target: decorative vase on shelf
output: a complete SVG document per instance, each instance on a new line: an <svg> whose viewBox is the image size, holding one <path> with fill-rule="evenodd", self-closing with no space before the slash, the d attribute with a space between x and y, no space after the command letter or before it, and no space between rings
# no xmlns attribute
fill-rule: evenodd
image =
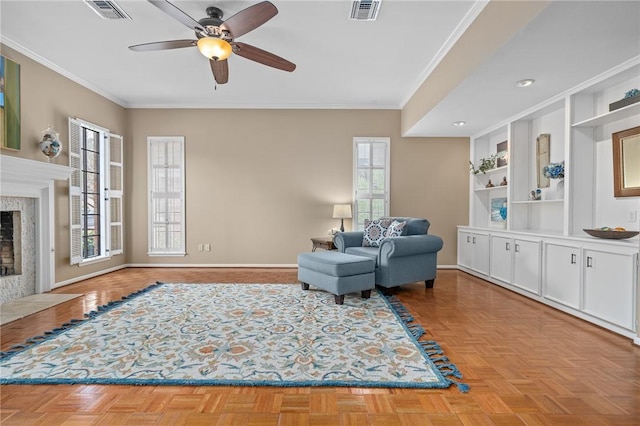
<svg viewBox="0 0 640 426"><path fill-rule="evenodd" d="M48 157L48 161L50 162L56 157L60 154L62 147L61 143L59 139L59 134L50 126L43 132L43 136L41 142L39 142L39 146L42 152Z"/></svg>
<svg viewBox="0 0 640 426"><path fill-rule="evenodd" d="M560 200L563 199L564 199L564 179L559 179L557 183L556 190L556 199Z"/></svg>

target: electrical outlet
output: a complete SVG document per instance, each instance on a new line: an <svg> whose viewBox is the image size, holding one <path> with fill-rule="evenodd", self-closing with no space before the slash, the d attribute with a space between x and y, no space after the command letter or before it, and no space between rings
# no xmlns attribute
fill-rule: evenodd
<svg viewBox="0 0 640 426"><path fill-rule="evenodd" d="M201 251L205 250L204 249L204 245L203 244L199 244L198 246L198 250Z"/></svg>
<svg viewBox="0 0 640 426"><path fill-rule="evenodd" d="M637 220L637 210L630 210L628 213L628 221L631 222L636 222Z"/></svg>
<svg viewBox="0 0 640 426"><path fill-rule="evenodd" d="M204 250L208 252L211 251L211 244L205 244L204 246Z"/></svg>

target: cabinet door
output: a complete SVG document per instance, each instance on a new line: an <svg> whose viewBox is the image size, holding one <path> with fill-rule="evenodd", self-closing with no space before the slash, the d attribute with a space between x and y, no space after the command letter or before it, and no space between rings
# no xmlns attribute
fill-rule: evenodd
<svg viewBox="0 0 640 426"><path fill-rule="evenodd" d="M510 283L512 279L512 239L505 237L492 235L490 243L491 247L490 260L490 269L491 277L498 279L505 282Z"/></svg>
<svg viewBox="0 0 640 426"><path fill-rule="evenodd" d="M514 257L514 277L513 284L521 288L536 294L540 295L540 242L526 240L514 239L513 243Z"/></svg>
<svg viewBox="0 0 640 426"><path fill-rule="evenodd" d="M462 266L473 268L473 256L472 237L471 233L463 231L459 231L458 236L458 263Z"/></svg>
<svg viewBox="0 0 640 426"><path fill-rule="evenodd" d="M580 251L578 247L561 245L550 243L546 243L544 250L544 272L543 276L544 288L544 297L576 309L580 309Z"/></svg>
<svg viewBox="0 0 640 426"><path fill-rule="evenodd" d="M483 274L489 275L489 235L479 234L475 234L472 236L473 246L473 250L474 254L473 259L473 266L476 271Z"/></svg>
<svg viewBox="0 0 640 426"><path fill-rule="evenodd" d="M585 303L584 311L595 316L630 330L635 330L634 307L636 301L634 295L635 265L635 255L628 254L608 253L595 250L585 249L583 253Z"/></svg>

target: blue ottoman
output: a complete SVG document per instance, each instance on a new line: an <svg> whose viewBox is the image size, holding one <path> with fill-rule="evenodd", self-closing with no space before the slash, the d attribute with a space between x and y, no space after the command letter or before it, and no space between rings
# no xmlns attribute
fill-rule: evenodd
<svg viewBox="0 0 640 426"><path fill-rule="evenodd" d="M334 251L303 253L298 255L298 278L303 290L308 290L310 284L335 295L335 302L341 306L344 302L344 295L350 293L361 291L362 297L366 299L370 297L371 291L375 286L375 263L373 259L365 257L347 254Z"/></svg>

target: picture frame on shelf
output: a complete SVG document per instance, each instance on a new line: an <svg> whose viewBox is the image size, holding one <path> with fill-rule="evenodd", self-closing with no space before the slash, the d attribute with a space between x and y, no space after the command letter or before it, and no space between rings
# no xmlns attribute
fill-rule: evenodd
<svg viewBox="0 0 640 426"><path fill-rule="evenodd" d="M496 154L497 162L496 166L499 167L503 167L508 165L508 144L506 140L502 142L501 142L496 145Z"/></svg>
<svg viewBox="0 0 640 426"><path fill-rule="evenodd" d="M490 225L493 227L498 227L502 228L506 227L507 213L507 197L498 197L496 198L491 198L490 203Z"/></svg>
<svg viewBox="0 0 640 426"><path fill-rule="evenodd" d="M631 197L640 196L640 167L637 166L640 164L640 126L617 132L612 134L613 152L614 197Z"/></svg>
<svg viewBox="0 0 640 426"><path fill-rule="evenodd" d="M544 175L544 169L550 162L550 134L544 133L538 136L536 140L536 164L537 186L539 188L548 188L550 185L550 179Z"/></svg>

